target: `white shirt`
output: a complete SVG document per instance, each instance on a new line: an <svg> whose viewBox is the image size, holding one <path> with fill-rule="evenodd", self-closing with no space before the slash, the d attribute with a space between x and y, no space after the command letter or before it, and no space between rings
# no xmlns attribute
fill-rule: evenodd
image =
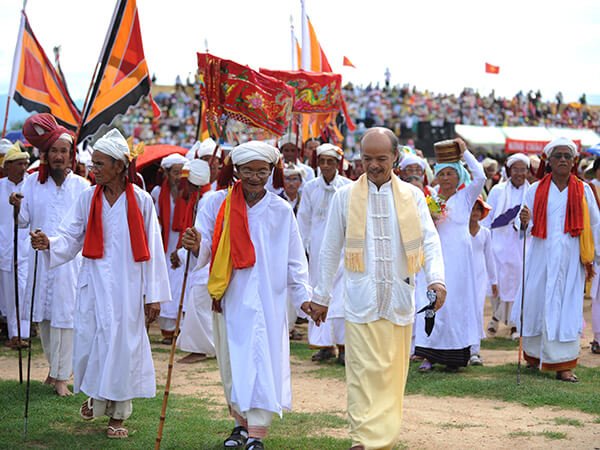
<svg viewBox="0 0 600 450"><path fill-rule="evenodd" d="M408 275L406 258L395 211L391 180L379 187L368 181L369 195L365 241L365 273L344 271L345 297L345 319L357 323L366 323L382 319L386 319L398 325L407 325L412 323L414 318L414 278ZM345 243L350 192L353 184L345 186L336 193L332 201L320 254L321 265L319 281L312 300L316 303L328 306L333 282L340 260L340 254ZM427 284L444 283L444 267L440 240L432 220L422 192L414 186L405 183L412 191L416 202L422 230L425 259L424 268Z"/></svg>

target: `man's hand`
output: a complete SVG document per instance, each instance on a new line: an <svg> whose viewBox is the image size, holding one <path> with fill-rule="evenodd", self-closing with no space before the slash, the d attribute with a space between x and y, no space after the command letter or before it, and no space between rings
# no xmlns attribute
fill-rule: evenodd
<svg viewBox="0 0 600 450"><path fill-rule="evenodd" d="M14 206L16 206L17 210L20 210L21 202L21 201L24 196L20 193L16 192L14 192L10 194L9 199L9 203Z"/></svg>
<svg viewBox="0 0 600 450"><path fill-rule="evenodd" d="M445 287L443 284L439 283L434 283L428 286L428 290L432 290L436 293L437 299L434 307L435 311L439 310L443 305L444 304L447 292Z"/></svg>
<svg viewBox="0 0 600 450"><path fill-rule="evenodd" d="M495 298L497 298L499 295L498 287L497 284L492 284L491 288L492 292L492 296Z"/></svg>
<svg viewBox="0 0 600 450"><path fill-rule="evenodd" d="M161 303L155 302L157 303L153 303L145 304L144 306L145 314L147 318L147 323L151 323L157 319L160 314L161 309L160 304Z"/></svg>
<svg viewBox="0 0 600 450"><path fill-rule="evenodd" d="M173 269L175 269L181 266L181 262L179 257L177 251L175 251L171 253L170 258L171 265Z"/></svg>
<svg viewBox="0 0 600 450"><path fill-rule="evenodd" d="M36 250L45 250L49 249L50 244L47 236L40 230L33 231L35 232L30 232L31 242L32 248Z"/></svg>
<svg viewBox="0 0 600 450"><path fill-rule="evenodd" d="M187 229L184 233L182 237L182 246L187 250L192 252L196 257L198 256L201 240L201 234L193 227Z"/></svg>
<svg viewBox="0 0 600 450"><path fill-rule="evenodd" d="M218 313L222 313L222 308L221 301L217 300L213 298L212 303L212 311Z"/></svg>
<svg viewBox="0 0 600 450"><path fill-rule="evenodd" d="M531 215L530 211L526 205L524 205L521 210L519 216L521 223L521 229L523 230L527 229L531 216Z"/></svg>
<svg viewBox="0 0 600 450"><path fill-rule="evenodd" d="M328 307L317 304L313 302L310 302L308 307L310 311L310 315L312 319L318 327L319 326L326 321L328 311Z"/></svg>

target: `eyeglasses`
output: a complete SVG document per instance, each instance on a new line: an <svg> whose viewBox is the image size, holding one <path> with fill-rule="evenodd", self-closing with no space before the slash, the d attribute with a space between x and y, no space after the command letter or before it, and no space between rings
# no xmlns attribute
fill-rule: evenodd
<svg viewBox="0 0 600 450"><path fill-rule="evenodd" d="M563 159L568 161L573 159L573 155L570 153L552 153L551 158L558 160Z"/></svg>
<svg viewBox="0 0 600 450"><path fill-rule="evenodd" d="M256 175L257 177L261 179L268 178L271 173L271 170L267 169L263 169L256 171L246 168L242 168L237 170L241 177L248 178L250 178Z"/></svg>
<svg viewBox="0 0 600 450"><path fill-rule="evenodd" d="M529 170L530 169L524 168L511 168L510 171L511 174L526 174Z"/></svg>

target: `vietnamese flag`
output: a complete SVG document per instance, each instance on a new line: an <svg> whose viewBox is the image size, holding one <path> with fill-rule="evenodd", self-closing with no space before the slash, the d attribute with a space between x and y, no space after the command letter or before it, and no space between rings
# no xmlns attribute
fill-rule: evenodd
<svg viewBox="0 0 600 450"><path fill-rule="evenodd" d="M485 71L486 73L495 74L499 74L500 68L501 67L497 66L487 63L485 63Z"/></svg>
<svg viewBox="0 0 600 450"><path fill-rule="evenodd" d="M351 67L356 68L356 67L345 55L343 58L343 66L347 66Z"/></svg>

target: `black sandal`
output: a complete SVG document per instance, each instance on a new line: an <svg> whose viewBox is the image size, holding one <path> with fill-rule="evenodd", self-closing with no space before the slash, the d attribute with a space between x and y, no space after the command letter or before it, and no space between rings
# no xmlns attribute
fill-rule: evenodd
<svg viewBox="0 0 600 450"><path fill-rule="evenodd" d="M241 426L236 426L232 431L229 437L225 440L223 444L225 449L231 449L240 448L244 447L248 439L248 431L245 427Z"/></svg>
<svg viewBox="0 0 600 450"><path fill-rule="evenodd" d="M591 345L591 352L595 354L600 354L600 345L598 341L595 340L590 343Z"/></svg>
<svg viewBox="0 0 600 450"><path fill-rule="evenodd" d="M263 442L260 440L255 440L250 443L246 445L245 450L264 450L265 447L264 446Z"/></svg>

